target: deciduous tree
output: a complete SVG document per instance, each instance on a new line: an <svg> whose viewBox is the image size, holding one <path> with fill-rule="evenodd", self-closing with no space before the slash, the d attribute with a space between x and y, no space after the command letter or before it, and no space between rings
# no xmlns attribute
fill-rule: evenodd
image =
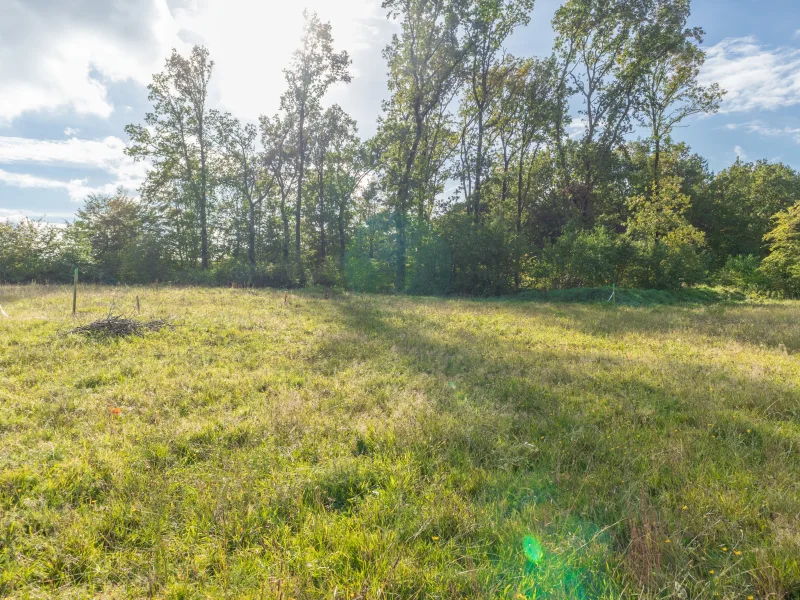
<svg viewBox="0 0 800 600"><path fill-rule="evenodd" d="M288 88L280 100L282 108L293 115L293 119L297 128L296 169L297 176L295 214L295 259L302 279L301 238L302 198L304 188L305 165L308 147L307 123L320 109L320 102L331 85L339 81L348 82L352 79L348 70L351 60L346 51L334 52L332 30L330 23L322 23L316 14L305 11L304 15L305 21L300 47L293 53L290 66L284 72Z"/></svg>

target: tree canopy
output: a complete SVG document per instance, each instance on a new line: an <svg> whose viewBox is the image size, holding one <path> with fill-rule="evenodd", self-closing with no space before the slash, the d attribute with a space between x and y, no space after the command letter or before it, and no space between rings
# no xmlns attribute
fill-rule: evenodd
<svg viewBox="0 0 800 600"><path fill-rule="evenodd" d="M705 60L702 29L689 26L690 0L566 0L552 18L556 39L548 56L514 56L505 49L508 36L534 18L533 0L384 0L382 7L398 29L382 53L387 65L387 96L374 138L361 139L355 119L326 98L331 85L350 82L350 56L337 48L333 30L314 13L306 13L303 33L287 67L279 112L250 124L210 107L209 92L214 66L209 50L198 45L185 57L174 51L149 85L150 110L140 123L128 125L129 155L150 167L141 189L87 198L75 221L57 229L27 222L0 226L3 280L64 279L75 264L92 280L144 282L156 279L215 284L294 286L318 284L370 291L477 295L509 293L519 289L607 285L672 288L702 283L743 283L768 293L798 294L796 238L800 175L783 163L738 161L716 174L675 135L696 116L716 112L726 93L718 85L700 83L699 74Z"/></svg>

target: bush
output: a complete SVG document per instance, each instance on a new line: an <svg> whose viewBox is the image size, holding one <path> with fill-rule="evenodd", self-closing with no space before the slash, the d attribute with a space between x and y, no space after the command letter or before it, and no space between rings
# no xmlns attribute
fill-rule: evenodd
<svg viewBox="0 0 800 600"><path fill-rule="evenodd" d="M120 254L119 279L126 283L149 283L156 280L165 281L171 278L171 271L163 256L163 244L154 236L146 233L137 236L124 247Z"/></svg>
<svg viewBox="0 0 800 600"><path fill-rule="evenodd" d="M422 223L411 226L409 234L407 276L407 293L418 295L447 295L451 289L451 276L453 265L451 250L446 240L429 223Z"/></svg>
<svg viewBox="0 0 800 600"><path fill-rule="evenodd" d="M532 260L527 269L529 275L535 288L556 289L609 286L613 283L619 283L622 269L631 255L631 249L627 239L600 226L590 230L568 229L552 244L544 248L540 258Z"/></svg>
<svg viewBox="0 0 800 600"><path fill-rule="evenodd" d="M475 222L473 217L464 213L451 213L437 220L436 227L449 248L452 259L452 265L450 281L450 293L483 296L493 296L505 294L513 290L515 270L514 249L514 236L499 224L493 223L481 224Z"/></svg>
<svg viewBox="0 0 800 600"><path fill-rule="evenodd" d="M365 224L358 228L349 243L346 252L344 270L344 277L346 286L355 291L373 293L387 293L393 291L394 287L395 263L395 252L393 227L390 216L386 214L380 214L368 220Z"/></svg>
<svg viewBox="0 0 800 600"><path fill-rule="evenodd" d="M623 286L645 289L660 289L675 290L685 286L695 285L704 281L707 273L707 258L694 244L658 240L654 241L637 240L631 243L632 255L630 260L623 270L620 281Z"/></svg>
<svg viewBox="0 0 800 600"><path fill-rule="evenodd" d="M71 281L74 268L79 267L82 273L90 276L92 263L86 247L80 243L80 239L72 235L71 228L64 228L40 221L31 221L26 219L19 222L0 222L0 281L16 283L35 281L66 282Z"/></svg>
<svg viewBox="0 0 800 600"><path fill-rule="evenodd" d="M770 254L763 261L761 269L765 276L769 277L775 289L779 291L794 297L800 295L800 201L787 210L777 213L774 218L774 228L763 238L769 243Z"/></svg>
<svg viewBox="0 0 800 600"><path fill-rule="evenodd" d="M634 253L630 264L625 270L623 283L630 287L661 289L678 289L684 285L692 285L705 280L707 269L707 258L702 251L705 246L705 234L690 223L688 215L692 200L682 190L683 182L678 176L662 178L659 188L650 194L635 196L628 199L629 218L626 222L626 237L630 239Z"/></svg>
<svg viewBox="0 0 800 600"><path fill-rule="evenodd" d="M761 292L767 291L773 286L769 277L761 268L761 259L754 255L729 256L725 265L714 274L714 282L719 285L731 287L744 291Z"/></svg>
<svg viewBox="0 0 800 600"><path fill-rule="evenodd" d="M338 256L332 256L328 255L322 264L315 266L312 270L312 278L314 284L329 287L342 286L344 283L344 279L339 267L339 261Z"/></svg>

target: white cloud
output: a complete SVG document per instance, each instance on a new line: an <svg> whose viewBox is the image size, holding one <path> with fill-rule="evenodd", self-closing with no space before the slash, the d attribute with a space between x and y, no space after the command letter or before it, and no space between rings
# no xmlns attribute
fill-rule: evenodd
<svg viewBox="0 0 800 600"><path fill-rule="evenodd" d="M97 186L90 186L88 178L76 179L65 181L51 178L5 171L0 171L0 181L9 185L23 188L62 189L68 192L71 199L79 202L90 193L110 193L120 186L132 192L139 187L146 174L147 164L141 162L137 163L131 158L124 155L125 142L119 138L111 136L101 140L86 140L75 138L67 140L39 140L16 137L0 137L0 165L20 164L31 165L56 166L100 170L112 177L113 181Z"/></svg>
<svg viewBox="0 0 800 600"><path fill-rule="evenodd" d="M317 12L321 20L331 22L335 50L346 50L351 54L370 52L380 58L380 50L389 38L381 39L379 27L387 22L378 0L305 0L301 2L238 0L209 0L195 13L183 12L179 18L181 29L190 31L207 46L216 64L213 79L218 104L243 119L254 120L261 114L270 114L278 109L280 96L286 86L282 70L289 65L291 54L298 46L303 26L302 12L305 7L311 12ZM363 68L372 69L365 61L354 60L353 76L368 75ZM385 66L381 58L380 77L384 78ZM339 96L339 90L332 90L332 96ZM379 100L375 101L375 110L379 109Z"/></svg>
<svg viewBox="0 0 800 600"><path fill-rule="evenodd" d="M735 112L762 109L770 110L800 104L800 49L780 47L775 48L760 44L754 37L725 39L707 50L707 59L700 78L706 83L716 82L728 92L722 103L720 112Z"/></svg>
<svg viewBox="0 0 800 600"><path fill-rule="evenodd" d="M10 172L0 169L0 183L23 189L38 189L61 190L66 191L73 202L82 202L89 194L113 194L122 183L114 182L95 186L89 185L88 179L72 179L67 181L21 173Z"/></svg>
<svg viewBox="0 0 800 600"><path fill-rule="evenodd" d="M21 188L50 189L62 189L68 192L71 198L76 199L84 190L88 189L86 185L86 180L77 180L63 181L42 177L35 176L30 174L10 172L0 169L0 182L15 187Z"/></svg>
<svg viewBox="0 0 800 600"><path fill-rule="evenodd" d="M151 82L152 74L160 70L173 46L183 53L195 42L207 45L216 64L212 85L213 102L250 121L275 110L284 84L282 72L300 38L303 8L318 12L321 18L332 22L336 48L355 52L368 50L374 56L386 40L376 40L381 22L386 22L378 0L305 0L301 3L267 0L12 0L10 7L4 5L0 26L0 79L3 83L3 100L0 104L0 127L24 113L67 109L79 114L107 118L115 109L107 91L110 82L132 81L143 86Z"/></svg>
<svg viewBox="0 0 800 600"><path fill-rule="evenodd" d="M283 72L300 40L303 7L317 12L322 20L332 22L335 48L348 50L354 58L352 85L333 88L327 102L338 101L369 129L385 92L385 65L380 52L396 26L387 20L378 0L305 0L301 3L257 0L11 0L10 8L4 1L0 19L0 129L25 113L64 113L63 132L67 139L45 140L0 136L0 183L21 188L62 190L77 202L90 192L113 192L118 184L133 192L146 176L147 164L134 162L123 154L126 143L119 137L91 140L77 138L81 130L67 125L70 113L107 119L115 109L128 121L142 118L132 110L130 97L121 97L114 107L108 88L112 82L132 82L143 88L162 67L173 46L184 54L194 42L207 45L216 64L212 80L211 103L248 121L276 111L285 85ZM68 179L55 167L76 169L77 178ZM36 165L26 174L23 165Z"/></svg>
<svg viewBox="0 0 800 600"><path fill-rule="evenodd" d="M94 2L83 0L13 0L3 4L3 16L0 22L0 79L3 83L3 100L0 104L0 125L7 124L25 112L46 111L68 108L79 114L108 117L114 109L108 97L107 83L130 80L143 84L147 83L155 69L161 65L170 47L179 43L177 27L165 0L105 0Z"/></svg>
<svg viewBox="0 0 800 600"><path fill-rule="evenodd" d="M74 213L70 212L56 211L52 212L34 211L23 209L10 209L0 208L0 222L15 221L20 221L26 219L36 220L41 219L70 219L74 217Z"/></svg>
<svg viewBox="0 0 800 600"><path fill-rule="evenodd" d="M796 143L800 144L800 128L788 127L771 127L766 125L760 121L752 121L744 123L731 123L726 125L726 128L732 130L743 130L749 133L754 133L766 137L791 137Z"/></svg>
<svg viewBox="0 0 800 600"><path fill-rule="evenodd" d="M579 138L584 134L589 123L587 119L583 118L575 118L566 128L566 132L569 137L573 139Z"/></svg>
<svg viewBox="0 0 800 600"><path fill-rule="evenodd" d="M129 158L124 156L125 142L118 137L110 136L100 140L92 140L80 139L73 137L67 140L42 140L18 137L6 137L0 136L0 164L5 164L18 162L25 163L40 163L78 165L104 169L124 161L133 161Z"/></svg>
<svg viewBox="0 0 800 600"><path fill-rule="evenodd" d="M747 159L747 155L746 153L741 146L737 145L734 148L734 152L736 156L744 161L748 160Z"/></svg>

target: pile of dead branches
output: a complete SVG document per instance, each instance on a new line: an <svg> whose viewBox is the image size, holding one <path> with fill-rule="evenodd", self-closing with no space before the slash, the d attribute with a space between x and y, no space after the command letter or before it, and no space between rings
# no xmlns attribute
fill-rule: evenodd
<svg viewBox="0 0 800 600"><path fill-rule="evenodd" d="M147 321L126 318L122 316L114 316L110 315L105 318L71 330L70 333L99 336L116 337L124 337L132 335L142 336L146 332L150 331L153 332L158 331L164 328L170 328L173 326L165 319L154 319Z"/></svg>

